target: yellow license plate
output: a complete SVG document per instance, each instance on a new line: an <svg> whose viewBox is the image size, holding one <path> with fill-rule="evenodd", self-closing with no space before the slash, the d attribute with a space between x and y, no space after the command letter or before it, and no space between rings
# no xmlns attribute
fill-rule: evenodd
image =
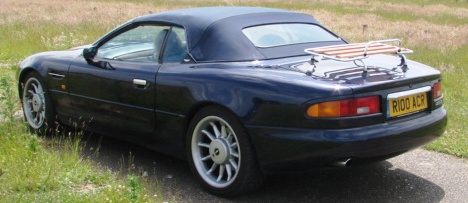
<svg viewBox="0 0 468 203"><path fill-rule="evenodd" d="M428 107L428 103L427 92L422 92L424 93L421 93L405 96L394 98L388 100L387 117L394 117L402 115L411 113L425 109Z"/></svg>

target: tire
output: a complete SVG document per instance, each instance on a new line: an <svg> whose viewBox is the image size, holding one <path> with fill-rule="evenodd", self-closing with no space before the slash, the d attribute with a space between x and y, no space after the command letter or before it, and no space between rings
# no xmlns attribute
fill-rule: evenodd
<svg viewBox="0 0 468 203"><path fill-rule="evenodd" d="M32 72L27 74L23 82L23 88L21 97L23 110L25 118L29 125L30 131L40 135L44 135L48 133L53 130L56 124L55 119L55 115L48 90L46 88L42 79L39 74L35 72Z"/></svg>
<svg viewBox="0 0 468 203"><path fill-rule="evenodd" d="M222 108L214 106L210 106L202 109L194 116L190 124L186 142L189 164L192 171L205 190L215 195L223 197L231 197L236 196L250 192L258 188L263 181L263 175L261 171L254 151L251 143L244 128L235 116Z"/></svg>

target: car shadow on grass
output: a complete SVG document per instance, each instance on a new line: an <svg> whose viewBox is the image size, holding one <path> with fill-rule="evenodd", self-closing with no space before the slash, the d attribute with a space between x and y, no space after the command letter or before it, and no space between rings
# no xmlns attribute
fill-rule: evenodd
<svg viewBox="0 0 468 203"><path fill-rule="evenodd" d="M407 171L394 167L391 162L386 161L372 164L356 166L343 169L322 169L299 173L267 175L262 187L253 193L237 198L227 199L214 196L207 193L197 184L190 171L188 164L184 161L167 156L124 141L98 135L83 136L85 142L83 154L91 159L101 166L106 167L117 173L125 175L131 173L144 176L158 187L165 199L169 201L188 202L440 202L445 195L444 189L429 181Z"/></svg>

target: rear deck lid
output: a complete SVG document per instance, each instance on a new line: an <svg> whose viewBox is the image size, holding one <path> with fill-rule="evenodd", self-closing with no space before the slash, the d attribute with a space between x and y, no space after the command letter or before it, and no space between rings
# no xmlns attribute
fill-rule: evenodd
<svg viewBox="0 0 468 203"><path fill-rule="evenodd" d="M367 85L374 84L391 83L397 81L404 81L418 78L435 77L440 77L440 72L433 68L415 61L407 60L407 70L405 73L400 65L400 58L388 55L381 54L370 56L364 60L367 66L367 73L361 61L356 61L340 62L326 59L319 62L304 61L281 65L282 68L291 70L301 72L314 78L345 85Z"/></svg>

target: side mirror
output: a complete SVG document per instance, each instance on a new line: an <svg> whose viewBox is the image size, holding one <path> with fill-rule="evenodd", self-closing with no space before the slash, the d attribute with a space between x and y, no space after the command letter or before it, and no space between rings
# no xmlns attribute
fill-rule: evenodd
<svg viewBox="0 0 468 203"><path fill-rule="evenodd" d="M83 55L84 59L89 63L87 64L93 64L93 60L97 53L97 51L96 47L92 46L93 47L83 49Z"/></svg>
<svg viewBox="0 0 468 203"><path fill-rule="evenodd" d="M114 69L110 63L106 61L94 61L94 57L96 56L97 52L97 48L93 46L89 48L84 48L83 51L82 55L89 65L95 66L99 68L110 70L114 70Z"/></svg>

